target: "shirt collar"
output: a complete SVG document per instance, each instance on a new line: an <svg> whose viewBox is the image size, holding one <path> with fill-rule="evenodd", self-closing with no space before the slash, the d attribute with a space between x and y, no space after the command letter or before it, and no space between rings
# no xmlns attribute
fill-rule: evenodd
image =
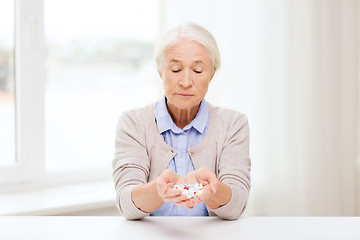
<svg viewBox="0 0 360 240"><path fill-rule="evenodd" d="M174 133L180 133L181 129L176 126L173 122L171 117L167 109L166 102L166 97L164 96L156 103L155 108L155 116L157 124L158 129L161 134L166 131L171 129ZM198 132L203 133L208 123L209 119L209 113L208 106L205 100L203 99L200 104L200 106L198 112L196 116L192 121L191 123L184 127L184 131L189 129L193 126Z"/></svg>
<svg viewBox="0 0 360 240"><path fill-rule="evenodd" d="M185 129L189 126L190 129L192 125L198 132L203 133L204 130L208 123L209 119L209 112L207 104L205 100L203 99L200 104L200 106L198 112L196 116L189 125L184 128Z"/></svg>
<svg viewBox="0 0 360 240"><path fill-rule="evenodd" d="M166 131L172 128L174 124L169 113L168 113L166 105L165 96L164 96L156 103L155 108L155 116L157 124L157 127L159 131L161 134Z"/></svg>

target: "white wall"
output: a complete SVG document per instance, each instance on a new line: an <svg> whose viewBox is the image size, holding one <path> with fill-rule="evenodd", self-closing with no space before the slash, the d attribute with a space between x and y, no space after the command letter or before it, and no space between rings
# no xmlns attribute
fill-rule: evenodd
<svg viewBox="0 0 360 240"><path fill-rule="evenodd" d="M252 188L247 215L359 215L359 173L356 169L358 164L359 122L359 88L358 84L359 32L359 3L355 0L342 1L312 0L204 1L165 1L166 7L164 30L184 21L193 21L201 24L212 32L217 40L222 54L223 65L211 84L207 98L212 104L234 108L245 113L249 116L252 166Z"/></svg>

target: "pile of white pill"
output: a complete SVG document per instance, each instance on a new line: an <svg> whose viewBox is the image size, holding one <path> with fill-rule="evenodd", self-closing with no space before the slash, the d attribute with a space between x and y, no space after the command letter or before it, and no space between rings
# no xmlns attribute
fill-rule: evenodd
<svg viewBox="0 0 360 240"><path fill-rule="evenodd" d="M204 186L201 184L197 183L195 184L190 184L176 185L172 188L177 190L177 189L181 190L181 193L187 196L187 199L190 200L196 197L200 197L198 196L202 193Z"/></svg>

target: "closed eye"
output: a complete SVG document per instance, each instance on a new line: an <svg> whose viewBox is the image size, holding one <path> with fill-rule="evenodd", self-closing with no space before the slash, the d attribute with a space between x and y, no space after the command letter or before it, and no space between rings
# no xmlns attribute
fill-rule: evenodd
<svg viewBox="0 0 360 240"><path fill-rule="evenodd" d="M172 72L176 73L182 71L180 69L178 70L172 70Z"/></svg>
<svg viewBox="0 0 360 240"><path fill-rule="evenodd" d="M202 73L202 71L196 70L193 71L198 74Z"/></svg>

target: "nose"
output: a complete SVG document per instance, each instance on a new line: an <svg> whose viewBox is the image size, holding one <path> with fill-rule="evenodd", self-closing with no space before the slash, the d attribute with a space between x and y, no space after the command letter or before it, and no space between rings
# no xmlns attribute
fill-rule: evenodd
<svg viewBox="0 0 360 240"><path fill-rule="evenodd" d="M193 82L192 81L190 71L184 71L184 74L179 82L181 86L182 85L184 88L188 88L191 87Z"/></svg>

